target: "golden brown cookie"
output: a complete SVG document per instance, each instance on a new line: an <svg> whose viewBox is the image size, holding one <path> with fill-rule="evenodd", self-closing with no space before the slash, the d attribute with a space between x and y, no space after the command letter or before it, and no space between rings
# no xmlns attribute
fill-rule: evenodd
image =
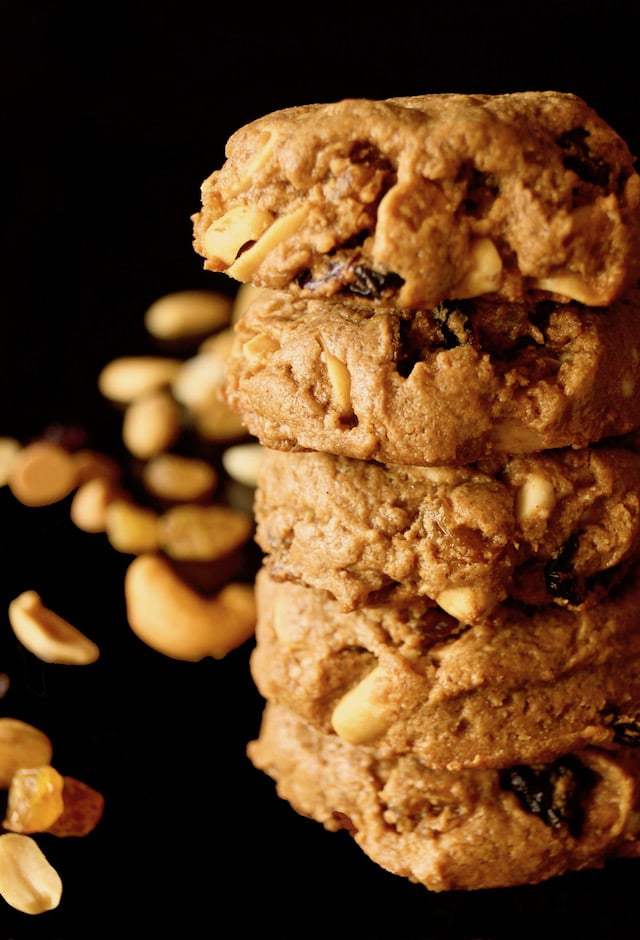
<svg viewBox="0 0 640 940"><path fill-rule="evenodd" d="M469 463L493 454L527 453L567 446L582 447L608 436L621 435L640 425L640 292L635 291L606 310L583 307L574 303L496 304L484 300L442 304L433 310L362 309L334 301L297 301L282 292L260 291L239 323L227 368L226 400L254 436L271 449L313 449L357 458L418 465Z"/></svg>
<svg viewBox="0 0 640 940"><path fill-rule="evenodd" d="M500 95L436 94L380 100L353 99L288 108L264 116L236 131L227 143L225 163L202 183L202 210L193 216L195 250L205 258L205 267L258 286L289 290L303 297L349 297L414 309L433 306L444 299L493 295L516 301L533 292L599 306L609 304L633 284L639 274L640 184L628 146L614 130L576 95L554 91L534 91Z"/></svg>
<svg viewBox="0 0 640 940"><path fill-rule="evenodd" d="M345 613L326 593L292 583L274 582L263 568L256 581L258 619L250 672L263 698L288 707L320 730L369 749L381 758L411 753L429 766L447 769L505 767L518 762L536 763L550 760L561 753L589 745L625 744L640 739L640 581L637 570L597 606L576 613L553 604L538 608L502 604L483 624L466 628L441 611L417 600L405 607L371 606Z"/></svg>
<svg viewBox="0 0 640 940"><path fill-rule="evenodd" d="M640 856L638 834L640 815L640 752L625 747L610 751L587 749L556 757L543 766L518 765L502 770L437 771L426 767L415 754L380 758L368 750L322 734L284 708L267 703L258 739L249 743L248 754L254 765L274 779L278 794L300 814L320 822L328 831L348 830L365 854L380 867L435 891L484 889L537 883L572 870L602 867L611 858Z"/></svg>
<svg viewBox="0 0 640 940"><path fill-rule="evenodd" d="M254 504L257 543L265 554L264 562L273 578L292 580L330 593L346 611L367 604L400 603L419 597L429 598L458 619L470 624L480 622L508 595L528 605L557 604L577 609L596 603L622 577L630 563L640 558L640 453L618 447L595 447L510 457L493 466L421 467L382 464L315 452L282 452L264 449Z"/></svg>

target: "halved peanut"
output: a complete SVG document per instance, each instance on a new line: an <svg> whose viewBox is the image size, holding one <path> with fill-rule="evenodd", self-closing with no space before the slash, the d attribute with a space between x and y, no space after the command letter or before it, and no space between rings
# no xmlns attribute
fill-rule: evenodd
<svg viewBox="0 0 640 940"><path fill-rule="evenodd" d="M128 567L125 577L125 598L128 623L135 634L146 644L158 652L175 659L196 662L209 656L219 660L246 641L255 631L256 611L253 585L231 581L212 597L206 597L193 590L175 573L166 559L156 553L146 553L135 558Z"/></svg>
<svg viewBox="0 0 640 940"><path fill-rule="evenodd" d="M386 731L395 717L387 705L384 683L384 672L381 666L376 666L361 682L344 695L335 708L331 717L331 724L336 734L349 743L361 745L370 743Z"/></svg>
<svg viewBox="0 0 640 940"><path fill-rule="evenodd" d="M249 280L268 254L277 247L280 243L294 235L304 223L309 213L309 206L303 205L291 213L279 218L266 229L265 233L260 235L254 245L242 253L226 270L227 275L241 281Z"/></svg>
<svg viewBox="0 0 640 940"><path fill-rule="evenodd" d="M62 882L59 875L49 862L37 843L31 836L18 833L5 833L0 836L0 894L10 906L24 913L36 915L54 909L59 905L62 894Z"/></svg>
<svg viewBox="0 0 640 940"><path fill-rule="evenodd" d="M40 595L35 590L27 590L10 602L8 610L9 620L14 633L22 645L41 660L50 663L74 665L86 665L94 662L99 658L100 652L98 646L75 627L56 613L43 605Z"/></svg>
<svg viewBox="0 0 640 940"><path fill-rule="evenodd" d="M477 587L457 586L441 591L435 599L438 606L462 623L473 623L490 613L499 601L491 592Z"/></svg>
<svg viewBox="0 0 640 940"><path fill-rule="evenodd" d="M212 399L205 404L193 410L190 416L197 434L206 441L213 443L225 443L246 436L248 432L239 414L222 401Z"/></svg>
<svg viewBox="0 0 640 940"><path fill-rule="evenodd" d="M530 523L536 520L547 520L556 503L557 499L553 485L550 480L540 475L533 475L527 478L516 494L515 507L516 520L521 525Z"/></svg>
<svg viewBox="0 0 640 940"><path fill-rule="evenodd" d="M122 438L125 445L132 455L144 460L171 448L179 436L182 429L180 408L174 397L167 390L159 389L137 398L128 405L123 419L122 430Z"/></svg>
<svg viewBox="0 0 640 940"><path fill-rule="evenodd" d="M533 279L531 286L540 290L546 291L575 300L586 305L592 305L596 306L601 302L597 292L591 289L581 276L567 270L568 271L560 271L555 274L544 277Z"/></svg>
<svg viewBox="0 0 640 940"><path fill-rule="evenodd" d="M469 269L465 275L454 287L451 292L451 298L470 298L495 291L499 287L501 279L503 266L501 257L493 241L487 237L481 237L471 242L469 249Z"/></svg>
<svg viewBox="0 0 640 940"><path fill-rule="evenodd" d="M147 309L144 315L144 323L148 332L157 339L172 340L198 336L221 328L230 322L233 303L231 298L221 293L207 290L183 290L164 295L155 300Z"/></svg>
<svg viewBox="0 0 640 940"><path fill-rule="evenodd" d="M29 767L50 764L53 750L51 741L46 734L30 724L18 719L5 717L0 719L0 789L7 789L15 772L22 767Z"/></svg>
<svg viewBox="0 0 640 940"><path fill-rule="evenodd" d="M106 477L96 477L86 481L76 491L73 497L70 508L70 518L75 525L84 532L97 533L106 531L108 508L114 500L120 497L121 493L119 486Z"/></svg>
<svg viewBox="0 0 640 940"><path fill-rule="evenodd" d="M339 412L342 417L349 417L353 415L351 396L351 378L346 364L330 352L322 336L321 341L329 379L332 390L332 399L335 403Z"/></svg>
<svg viewBox="0 0 640 940"><path fill-rule="evenodd" d="M262 361L267 358L270 354L276 351L280 348L279 342L274 338L259 332L243 343L242 348L243 355L250 361Z"/></svg>
<svg viewBox="0 0 640 940"><path fill-rule="evenodd" d="M230 477L236 481L250 487L256 487L264 452L263 446L255 441L229 446L223 451L221 460L224 468Z"/></svg>
<svg viewBox="0 0 640 940"><path fill-rule="evenodd" d="M237 257L239 251L245 244L257 241L273 222L274 217L271 213L251 206L239 205L229 210L222 216L211 224L204 235L204 247L208 257L220 259L225 265L231 265Z"/></svg>
<svg viewBox="0 0 640 940"><path fill-rule="evenodd" d="M39 507L50 505L63 499L70 494L77 482L76 471L73 460L69 452L59 444L50 441L40 440L26 445L14 456L9 469L7 483L15 498L24 505L31 507Z"/></svg>
<svg viewBox="0 0 640 940"><path fill-rule="evenodd" d="M114 402L126 404L143 395L171 384L182 364L181 359L157 356L122 356L111 361L104 366L98 377L98 388L104 397Z"/></svg>

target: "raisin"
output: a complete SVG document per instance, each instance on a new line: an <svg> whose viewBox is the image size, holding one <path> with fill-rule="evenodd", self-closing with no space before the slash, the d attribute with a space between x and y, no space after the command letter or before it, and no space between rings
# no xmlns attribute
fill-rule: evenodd
<svg viewBox="0 0 640 940"><path fill-rule="evenodd" d="M461 169L457 178L457 183L466 177L466 192L462 204L465 214L480 218L487 215L499 192L495 179L491 174L486 174L480 171L474 166L466 163Z"/></svg>
<svg viewBox="0 0 640 940"><path fill-rule="evenodd" d="M613 739L615 743L631 747L640 747L640 716L621 715L615 710L611 710L608 715L609 722L614 732Z"/></svg>
<svg viewBox="0 0 640 940"><path fill-rule="evenodd" d="M331 263L325 273L318 277L314 277L308 270L300 274L295 278L295 282L301 289L313 291L333 282L337 282L341 292L376 300L381 298L384 292L394 292L402 285L403 281L399 276L393 273L383 273L372 269L359 262L339 260Z"/></svg>
<svg viewBox="0 0 640 940"><path fill-rule="evenodd" d="M549 559L545 566L545 580L548 592L555 597L562 599L575 606L579 605L584 598L584 585L581 586L580 581L572 571L572 562L578 548L579 533L574 533L567 541L560 551Z"/></svg>
<svg viewBox="0 0 640 940"><path fill-rule="evenodd" d="M573 755L566 755L549 764L532 766L518 765L500 771L500 783L503 788L514 793L525 810L539 817L546 825L555 828L565 825L574 838L579 838L585 818L580 799L584 793L595 786L597 779L596 775Z"/></svg>
<svg viewBox="0 0 640 940"><path fill-rule="evenodd" d="M454 306L442 303L435 308L433 312L441 333L443 344L446 349L452 349L459 346L473 344L474 338L470 322L461 305Z"/></svg>
<svg viewBox="0 0 640 940"><path fill-rule="evenodd" d="M587 139L590 133L583 128L575 128L563 134L558 138L557 143L566 154L563 158L563 165L577 174L582 181L601 188L608 188L610 179L610 167L603 161L590 155Z"/></svg>

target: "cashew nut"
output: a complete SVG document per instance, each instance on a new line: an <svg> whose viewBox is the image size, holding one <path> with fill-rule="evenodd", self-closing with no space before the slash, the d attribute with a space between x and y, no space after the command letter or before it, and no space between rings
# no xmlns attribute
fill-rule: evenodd
<svg viewBox="0 0 640 940"><path fill-rule="evenodd" d="M136 557L127 568L124 585L127 617L131 629L142 641L158 652L175 659L196 662L208 656L219 659L246 641L255 631L256 611L253 585L233 582L228 583L214 596L208 598L195 591L174 572L167 560L157 553L145 553Z"/></svg>

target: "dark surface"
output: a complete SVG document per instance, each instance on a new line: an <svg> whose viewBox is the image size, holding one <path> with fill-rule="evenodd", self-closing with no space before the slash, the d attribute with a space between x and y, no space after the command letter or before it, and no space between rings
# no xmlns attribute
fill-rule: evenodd
<svg viewBox="0 0 640 940"><path fill-rule="evenodd" d="M164 292L195 287L229 290L229 284L204 271L191 246L190 214L199 207L199 183L223 160L224 142L239 125L278 107L355 96L379 97L442 91L495 92L549 88L578 92L637 148L637 41L640 7L626 2L531 4L395 4L388 9L301 7L295 12L217 4L39 4L27 1L2 10L2 149L4 191L0 293L0 432L27 440L54 423L90 428L90 444L107 451L118 446L118 417L96 392L97 371L113 357L150 350L142 319L145 308ZM639 864L621 863L522 889L436 895L380 870L343 834L330 834L277 799L270 781L251 767L245 756L246 742L257 733L262 704L248 674L249 643L223 660L189 664L171 661L140 644L125 624L122 579L127 562L100 537L82 534L69 523L67 503L39 510L20 507L6 490L0 491L0 605L30 586L98 642L103 653L97 665L81 668L42 665L17 645L6 620L0 634L1 667L12 679L0 713L28 720L51 735L56 767L105 793L105 817L91 837L41 842L65 883L59 909L31 918L0 904L0 938L87 938L118 935L189 938L255 936L292 940L305 937L418 938L425 940L491 940L564 934L578 939L636 936Z"/></svg>

